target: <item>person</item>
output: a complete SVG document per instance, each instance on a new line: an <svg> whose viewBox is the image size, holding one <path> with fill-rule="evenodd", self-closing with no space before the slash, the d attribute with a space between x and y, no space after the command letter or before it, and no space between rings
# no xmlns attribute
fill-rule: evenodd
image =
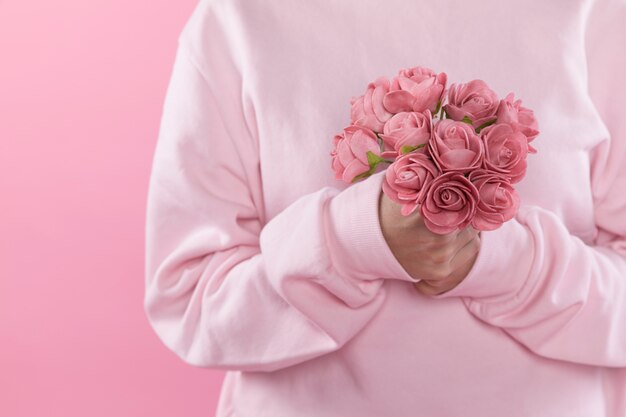
<svg viewBox="0 0 626 417"><path fill-rule="evenodd" d="M626 121L622 113L626 105L625 0L579 0L511 3L496 1L299 1L201 0L180 33L153 160L147 201L145 311L151 326L164 344L189 365L226 370L217 417L299 416L386 417L431 416L591 416L626 417ZM485 80L502 97L511 90L534 110L541 134L532 142L538 153L529 156L526 176L516 187L522 202L515 217L495 230L478 233L472 227L441 236L428 232L418 212L406 218L381 190L383 171L350 185L337 180L329 162L333 136L349 123L350 98L362 94L367 83L379 76L394 76L397 70L418 65L446 72L451 81Z"/></svg>

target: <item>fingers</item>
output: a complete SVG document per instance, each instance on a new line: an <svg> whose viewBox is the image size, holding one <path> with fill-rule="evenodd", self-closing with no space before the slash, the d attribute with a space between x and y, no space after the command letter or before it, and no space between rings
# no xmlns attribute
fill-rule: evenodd
<svg viewBox="0 0 626 417"><path fill-rule="evenodd" d="M432 285L426 281L422 280L418 282L413 284L416 289L421 293L426 295L430 295L430 296L439 294L440 289Z"/></svg>
<svg viewBox="0 0 626 417"><path fill-rule="evenodd" d="M454 270L462 269L469 261L474 261L480 249L480 244L481 240L477 232L476 235L463 246L452 259L451 262L455 265L459 267Z"/></svg>
<svg viewBox="0 0 626 417"><path fill-rule="evenodd" d="M441 235L430 231L426 225L419 209L406 216L401 215L401 205L397 203L381 192L379 196L379 221L381 230L387 244L396 258L411 276L425 278L425 283L420 285L427 291L431 292L440 287L448 287L455 284L455 278L460 275L454 271L459 268L458 263L467 263L471 257L471 248L465 248L476 236L478 232L471 227Z"/></svg>
<svg viewBox="0 0 626 417"><path fill-rule="evenodd" d="M432 237L434 242L438 242L445 245L449 245L450 243L455 242L455 246L457 250L464 246L467 242L474 238L479 232L471 226L468 226L461 230L456 230L450 233L442 235L436 234L431 232Z"/></svg>
<svg viewBox="0 0 626 417"><path fill-rule="evenodd" d="M431 254L425 262L432 266L437 266L441 265L452 264L454 259L463 248L477 236L479 232L476 230L469 227L460 231L445 235L441 235L440 239L429 243Z"/></svg>
<svg viewBox="0 0 626 417"><path fill-rule="evenodd" d="M465 243L452 258L446 268L440 267L437 271L446 271L446 274L433 274L430 278L423 279L414 285L417 290L426 295L437 295L445 292L457 286L467 275L471 269L476 259L480 249L480 238L477 231L474 232L468 232L460 241Z"/></svg>

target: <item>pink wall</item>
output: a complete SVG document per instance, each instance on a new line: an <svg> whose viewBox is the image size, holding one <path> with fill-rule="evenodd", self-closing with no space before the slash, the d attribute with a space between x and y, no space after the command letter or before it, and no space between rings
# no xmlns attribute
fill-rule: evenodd
<svg viewBox="0 0 626 417"><path fill-rule="evenodd" d="M162 345L147 323L143 310L144 218L148 177L165 92L176 47L176 39L197 0L172 1L158 0L60 0L54 1L0 0L0 417L40 417L213 416L223 373L186 365Z"/></svg>

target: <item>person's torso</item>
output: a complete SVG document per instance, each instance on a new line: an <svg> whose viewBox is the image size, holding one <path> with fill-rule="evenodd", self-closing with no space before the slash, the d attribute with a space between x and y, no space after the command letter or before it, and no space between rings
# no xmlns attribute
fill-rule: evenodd
<svg viewBox="0 0 626 417"><path fill-rule="evenodd" d="M509 2L487 0L476 2L452 0L432 1L267 1L231 0L232 30L237 32L244 81L242 94L255 110L266 221L301 196L329 185L341 189L349 186L335 179L329 163L333 136L350 123L350 97L362 95L368 83L381 75L392 77L402 68L421 66L448 73L449 81L460 83L483 78L502 98L511 91L535 112L541 134L532 144L539 152L528 157L527 176L516 186L523 204L539 205L558 214L572 234L589 243L595 236L590 178L590 151L606 132L585 90L584 16L587 1L577 0ZM606 369L538 357L498 328L485 324L468 312L460 298L429 300L405 282L388 279L380 290L386 293L386 301L374 319L341 350L276 372L229 372L232 406L236 417L324 416L395 417L431 416L584 417L605 415L607 406L603 387Z"/></svg>

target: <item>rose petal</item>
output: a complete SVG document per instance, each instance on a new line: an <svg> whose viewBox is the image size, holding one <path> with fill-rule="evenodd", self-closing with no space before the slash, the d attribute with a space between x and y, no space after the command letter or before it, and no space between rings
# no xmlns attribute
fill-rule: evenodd
<svg viewBox="0 0 626 417"><path fill-rule="evenodd" d="M411 111L414 98L408 91L400 90L395 90L397 91L388 92L385 96L383 100L383 104L388 111L392 113L398 113L404 111Z"/></svg>
<svg viewBox="0 0 626 417"><path fill-rule="evenodd" d="M466 169L472 166L472 163L476 160L477 153L467 149L453 149L439 156L443 165L448 169Z"/></svg>
<svg viewBox="0 0 626 417"><path fill-rule="evenodd" d="M346 167L343 173L342 179L346 182L351 183L355 177L369 170L369 166L362 163L357 159L353 159Z"/></svg>

